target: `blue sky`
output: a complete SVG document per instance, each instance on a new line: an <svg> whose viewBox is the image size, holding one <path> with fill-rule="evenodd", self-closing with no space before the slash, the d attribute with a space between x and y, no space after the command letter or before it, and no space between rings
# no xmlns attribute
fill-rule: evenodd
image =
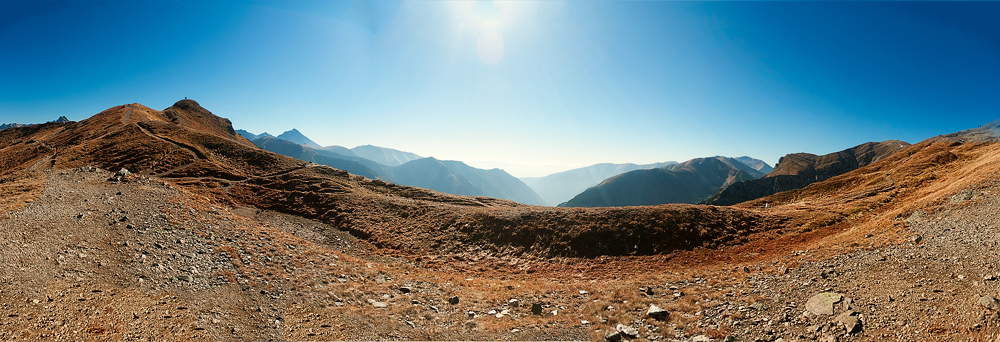
<svg viewBox="0 0 1000 342"><path fill-rule="evenodd" d="M1000 2L817 2L485 1L100 1L0 1L0 122L39 123L64 115L78 121L115 105L137 102L160 110L187 96L218 115L231 119L237 129L277 134L294 127L322 145L379 145L483 167L499 166L516 176L533 176L601 162L648 163L718 155L758 157L773 165L784 154L802 152L825 154L869 141L899 139L913 143L937 135L974 127L1000 118L1000 24Z"/></svg>

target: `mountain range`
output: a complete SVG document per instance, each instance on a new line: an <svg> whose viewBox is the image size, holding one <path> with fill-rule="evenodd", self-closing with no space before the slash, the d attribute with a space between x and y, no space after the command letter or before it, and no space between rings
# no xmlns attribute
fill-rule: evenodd
<svg viewBox="0 0 1000 342"><path fill-rule="evenodd" d="M521 177L520 179L538 194L546 204L554 206L564 203L585 190L598 184L610 177L634 170L657 168L677 164L677 162L669 161L668 162L640 165L630 163L620 164L603 163L561 172L541 177Z"/></svg>
<svg viewBox="0 0 1000 342"><path fill-rule="evenodd" d="M703 203L717 205L730 205L767 196L785 191L803 188L810 184L852 171L883 159L909 147L909 143L896 140L890 140L881 142L870 142L837 152L819 156L814 154L804 153L789 154L781 158L773 170L762 178L750 180L734 184L704 200Z"/></svg>
<svg viewBox="0 0 1000 342"><path fill-rule="evenodd" d="M17 127L22 127L31 125L33 124L26 124L10 123L6 123L4 124L0 124L0 130ZM46 122L49 123L65 123L70 122L70 120L64 116L60 116L60 117L53 121Z"/></svg>
<svg viewBox="0 0 1000 342"><path fill-rule="evenodd" d="M570 207L598 207L654 205L670 203L696 203L734 183L761 177L764 174L736 159L718 156L709 158L697 158L681 163L653 169L631 171L609 178L598 185L588 189L566 202L563 206Z"/></svg>
<svg viewBox="0 0 1000 342"><path fill-rule="evenodd" d="M499 169L485 170L474 168L458 161L444 161L433 158L424 158L412 153L369 145L360 146L350 149L334 146L316 149L305 144L280 138L283 136L292 138L304 143L312 141L294 129L274 138L266 137L252 140L254 144L266 150L299 159L344 170L354 174L397 184L420 187L457 195L482 196L506 199L526 204L541 205L545 202L529 187L516 178ZM256 136L251 133L244 131L243 136Z"/></svg>
<svg viewBox="0 0 1000 342"><path fill-rule="evenodd" d="M245 130L240 129L235 131L240 134L242 136L251 141L266 137L271 137L273 138L274 136L266 132L259 134L254 134L249 132Z"/></svg>

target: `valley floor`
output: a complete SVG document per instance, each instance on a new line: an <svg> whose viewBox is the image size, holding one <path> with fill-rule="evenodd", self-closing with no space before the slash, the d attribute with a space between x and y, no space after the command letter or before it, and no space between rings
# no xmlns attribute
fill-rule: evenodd
<svg viewBox="0 0 1000 342"><path fill-rule="evenodd" d="M980 296L1000 297L999 239L1000 188L993 184L955 199L936 212L908 217L911 238L901 244L885 244L876 234L847 251L821 245L783 252L738 250L754 260L734 264L711 260L725 251L701 250L679 254L701 263L675 262L679 257L532 260L538 272L514 274L469 269L461 258L382 251L328 225L292 216L249 208L227 208L155 178L134 177L118 182L109 171L82 169L44 171L46 187L22 209L0 214L0 340L91 340L95 341L210 340L526 340L795 341L881 341L996 340L999 303ZM813 296L826 292L838 293L831 315L810 313L806 305ZM646 314L652 304L670 313L657 319ZM849 334L842 322L861 324Z"/></svg>

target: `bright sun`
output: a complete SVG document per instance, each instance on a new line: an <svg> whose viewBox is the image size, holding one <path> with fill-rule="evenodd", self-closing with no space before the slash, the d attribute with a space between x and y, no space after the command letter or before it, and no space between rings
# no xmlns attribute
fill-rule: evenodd
<svg viewBox="0 0 1000 342"><path fill-rule="evenodd" d="M522 17L536 6L530 1L493 1L459 2L451 2L453 12L456 18L464 28L478 31L476 46L478 56L484 64L496 64L503 58L505 50L504 36L501 32L514 21L515 17Z"/></svg>
<svg viewBox="0 0 1000 342"><path fill-rule="evenodd" d="M479 58L486 64L494 64L498 62L502 59L504 52L504 44L503 37L498 33L494 31L487 31L480 35L477 40L477 50Z"/></svg>

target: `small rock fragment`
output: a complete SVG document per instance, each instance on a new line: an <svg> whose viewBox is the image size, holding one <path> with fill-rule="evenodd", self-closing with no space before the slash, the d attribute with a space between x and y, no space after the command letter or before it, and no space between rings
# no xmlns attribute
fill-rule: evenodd
<svg viewBox="0 0 1000 342"><path fill-rule="evenodd" d="M621 333L617 331L612 331L610 330L605 333L605 339L610 342L618 342L622 340L622 335Z"/></svg>
<svg viewBox="0 0 1000 342"><path fill-rule="evenodd" d="M542 304L537 302L532 304L531 311L534 315L541 315L542 311Z"/></svg>
<svg viewBox="0 0 1000 342"><path fill-rule="evenodd" d="M388 304L384 302L380 302L373 299L368 299L368 301L373 307L378 308L387 308L388 306Z"/></svg>
<svg viewBox="0 0 1000 342"><path fill-rule="evenodd" d="M855 312L851 311L846 311L837 316L836 320L841 323L849 334L857 332L861 330L861 323Z"/></svg>
<svg viewBox="0 0 1000 342"><path fill-rule="evenodd" d="M450 304L455 305L459 303L459 297L457 296L453 296L449 298L448 301Z"/></svg>
<svg viewBox="0 0 1000 342"><path fill-rule="evenodd" d="M626 337L633 338L638 337L638 330L634 327L624 325L620 323L616 325L616 330Z"/></svg>
<svg viewBox="0 0 1000 342"><path fill-rule="evenodd" d="M650 304L650 307L647 309L646 314L647 316L656 320L662 321L667 319L669 315L669 312L659 307L654 304Z"/></svg>
<svg viewBox="0 0 1000 342"><path fill-rule="evenodd" d="M978 299L977 303L985 308L991 310L996 311L1000 310L1000 302L995 298L991 296L983 296Z"/></svg>

